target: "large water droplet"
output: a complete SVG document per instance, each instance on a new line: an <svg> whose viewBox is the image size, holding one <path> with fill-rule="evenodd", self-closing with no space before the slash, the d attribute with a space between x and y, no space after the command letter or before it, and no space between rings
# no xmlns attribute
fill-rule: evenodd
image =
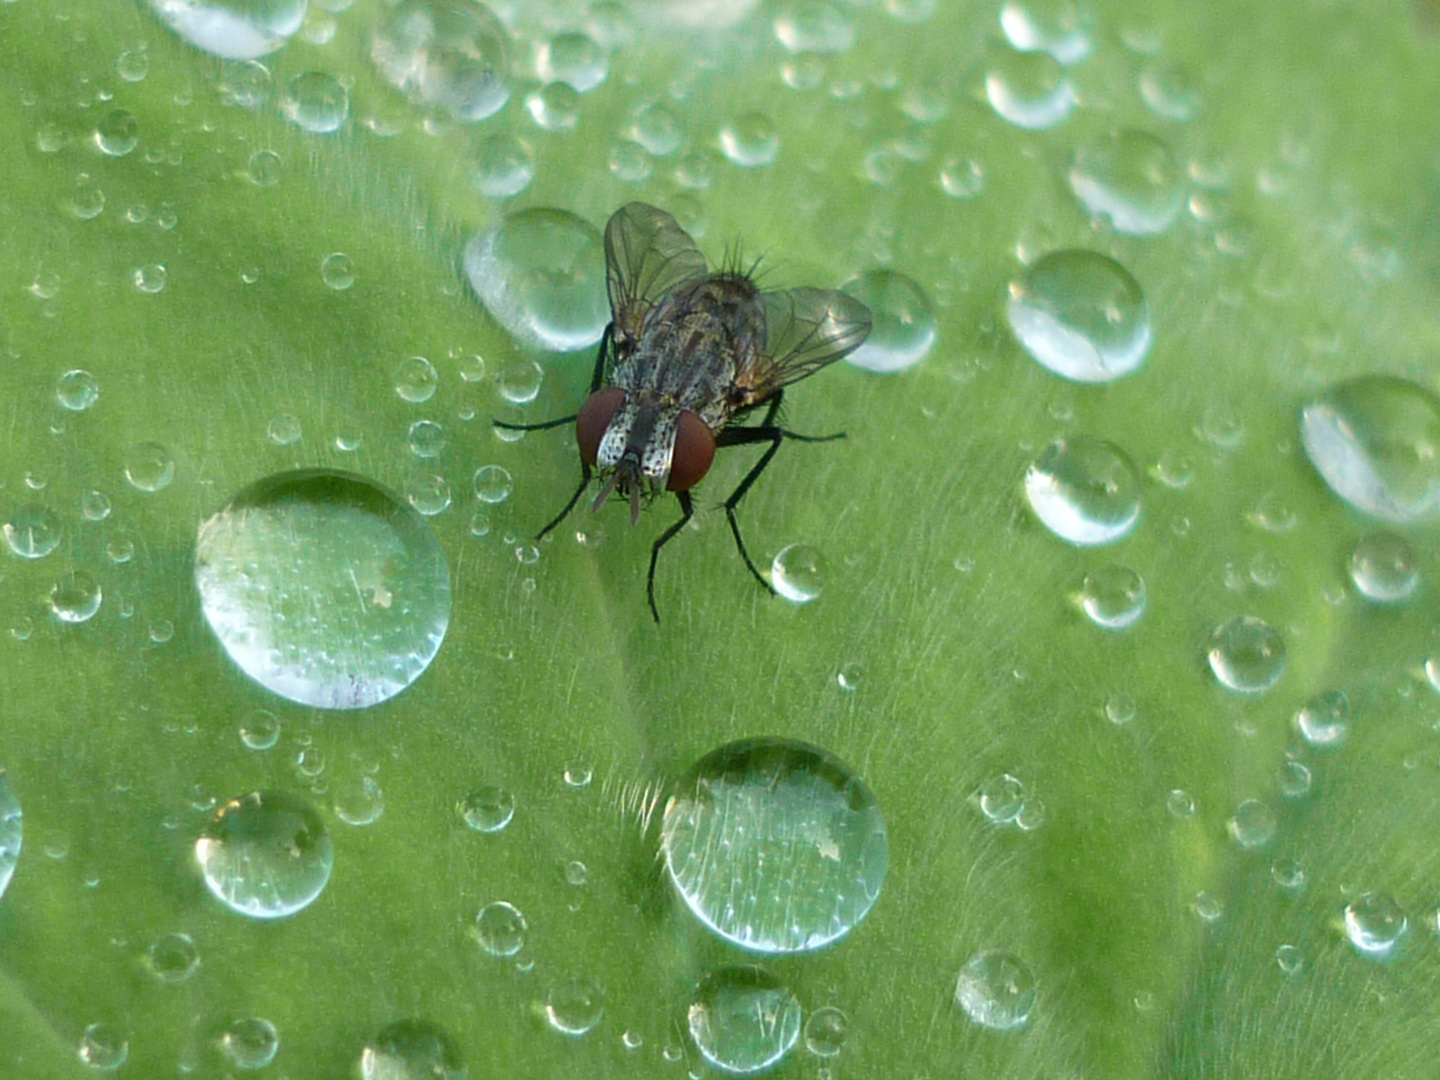
<svg viewBox="0 0 1440 1080"><path fill-rule="evenodd" d="M536 70L541 80L548 83L561 82L566 83L582 94L591 91L604 82L608 69L608 62L604 49L585 32L568 32L559 34L540 45L536 58Z"/></svg>
<svg viewBox="0 0 1440 1080"><path fill-rule="evenodd" d="M1416 384L1394 376L1362 376L1339 384L1318 401L1302 409L1301 436L1308 458L1330 488L1341 498L1360 511L1391 522L1410 523L1429 517L1440 507L1440 404L1432 393Z"/></svg>
<svg viewBox="0 0 1440 1080"><path fill-rule="evenodd" d="M307 8L307 0L148 0L149 6L166 26L189 44L216 57L233 60L252 60L271 53L282 47L301 27Z"/></svg>
<svg viewBox="0 0 1440 1080"><path fill-rule="evenodd" d="M272 919L291 915L305 908L319 896L329 879L333 863L332 845L322 820L309 803L285 792L257 792L221 803L195 847L196 856L209 891L232 911L257 919Z"/></svg>
<svg viewBox="0 0 1440 1080"><path fill-rule="evenodd" d="M1008 318L1013 332L1029 354L1047 369L1069 380L1091 383L1109 382L1137 369L1151 348L1151 327L1148 305L1138 282L1118 262L1096 252L1071 249L1047 255L1036 262L1009 286Z"/></svg>
<svg viewBox="0 0 1440 1080"><path fill-rule="evenodd" d="M936 318L932 304L921 286L911 278L898 272L884 269L865 272L847 281L842 287L842 291L866 304L873 318L872 331L864 343L847 357L848 363L874 372L891 373L906 370L927 356L936 342Z"/></svg>
<svg viewBox="0 0 1440 1080"><path fill-rule="evenodd" d="M1042 52L1016 52L1007 50L996 57L985 79L986 97L998 115L1018 127L1030 130L1042 130L1056 126L1067 118L1075 103L1075 96L1065 70L1052 55Z"/></svg>
<svg viewBox="0 0 1440 1080"><path fill-rule="evenodd" d="M0 764L0 898L4 894L13 875L22 846L23 832L23 816L20 804L4 767Z"/></svg>
<svg viewBox="0 0 1440 1080"><path fill-rule="evenodd" d="M573 351L588 347L598 341L609 318L602 240L597 230L586 221L568 212L552 209L532 209L517 213L481 232L466 245L463 266L474 291L494 318L522 344L552 351Z"/></svg>
<svg viewBox="0 0 1440 1080"><path fill-rule="evenodd" d="M866 783L826 751L792 740L765 738L737 742L719 748L695 764L666 804L661 844L670 878L694 915L723 938L743 948L768 954L816 950L842 937L864 918L880 894L888 862L888 841L883 815Z"/></svg>
<svg viewBox="0 0 1440 1080"><path fill-rule="evenodd" d="M312 71L295 76L287 86L281 101L281 112L293 123L311 134L326 134L336 132L345 121L349 110L349 93L340 82L327 73Z"/></svg>
<svg viewBox="0 0 1440 1080"><path fill-rule="evenodd" d="M1233 618L1215 630L1208 654L1209 665L1217 679L1229 689L1243 693L1257 693L1268 689L1276 683L1284 672L1286 651L1282 636L1266 623L1255 617L1244 616Z"/></svg>
<svg viewBox="0 0 1440 1080"><path fill-rule="evenodd" d="M437 1024L424 1020L406 1019L389 1024L365 1044L360 1057L360 1073L362 1080L466 1080L467 1070L459 1047L449 1032Z"/></svg>
<svg viewBox="0 0 1440 1080"><path fill-rule="evenodd" d="M393 495L364 477L331 470L300 470L266 478L245 489L199 528L194 572L205 617L229 655L252 679L288 700L324 708L363 708L389 699L416 680L434 658L446 633L451 605L450 576L442 549L423 519Z"/></svg>
<svg viewBox="0 0 1440 1080"><path fill-rule="evenodd" d="M728 1074L745 1076L774 1067L797 1043L801 1028L802 1008L792 992L762 968L751 966L729 966L711 974L702 981L688 1010L689 1030L698 1050L708 1063Z"/></svg>
<svg viewBox="0 0 1440 1080"><path fill-rule="evenodd" d="M1361 594L1376 604L1401 604L1413 595L1419 583L1418 560L1413 546L1403 537L1383 529L1366 534L1357 544L1349 565L1351 578Z"/></svg>
<svg viewBox="0 0 1440 1080"><path fill-rule="evenodd" d="M996 1030L1009 1030L1023 1025L1030 1016L1036 997L1036 983L1030 969L1014 955L1001 951L985 951L975 955L961 968L954 997L974 1023Z"/></svg>
<svg viewBox="0 0 1440 1080"><path fill-rule="evenodd" d="M1140 131L1126 130L1089 143L1077 151L1069 175L1072 189L1091 216L1109 218L1117 232L1133 235L1150 235L1162 232L1176 219L1184 196L1180 170L1168 145L1158 137Z"/></svg>
<svg viewBox="0 0 1440 1080"><path fill-rule="evenodd" d="M1368 891L1347 904L1344 913L1345 934L1357 950L1367 955L1382 956L1391 952L1408 926L1408 920L1398 904L1387 894Z"/></svg>
<svg viewBox="0 0 1440 1080"><path fill-rule="evenodd" d="M1035 514L1056 536L1078 546L1095 546L1113 543L1127 536L1137 524L1141 510L1139 476L1129 458L1116 445L1093 436L1078 435L1058 440L1045 449L1027 470L1024 483L1026 495Z"/></svg>
<svg viewBox="0 0 1440 1080"><path fill-rule="evenodd" d="M60 544L63 534L59 518L47 507L36 502L17 507L9 516L2 529L7 545L13 554L26 559L39 559L53 552Z"/></svg>
<svg viewBox="0 0 1440 1080"><path fill-rule="evenodd" d="M246 1070L260 1069L270 1064L277 1054L280 1043L279 1035L275 1025L266 1019L258 1017L237 1019L225 1028L220 1037L220 1046L223 1053L236 1067Z"/></svg>
<svg viewBox="0 0 1440 1080"><path fill-rule="evenodd" d="M391 11L378 25L372 41L371 58L384 78L419 104L441 108L465 121L480 121L496 113L508 101L506 31L491 10L473 0L406 0Z"/></svg>

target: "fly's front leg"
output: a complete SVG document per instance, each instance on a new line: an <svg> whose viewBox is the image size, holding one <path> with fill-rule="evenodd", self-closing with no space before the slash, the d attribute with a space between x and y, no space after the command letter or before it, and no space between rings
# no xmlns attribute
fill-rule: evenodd
<svg viewBox="0 0 1440 1080"><path fill-rule="evenodd" d="M682 517L670 526L653 544L647 579L647 595L653 618L658 626L660 620L654 594L654 579L659 552L663 546L683 529L693 515L693 500L688 490L675 493L682 510Z"/></svg>
<svg viewBox="0 0 1440 1080"><path fill-rule="evenodd" d="M748 552L739 529L736 507L776 454L782 442L787 439L805 442L826 442L844 438L844 433L818 437L801 435L779 427L775 423L783 398L783 388L771 400L760 425L724 429L717 438L717 447L745 445L766 442L770 444L763 454L723 504L729 524L741 557L756 580L773 595L775 591L772 584L762 576Z"/></svg>

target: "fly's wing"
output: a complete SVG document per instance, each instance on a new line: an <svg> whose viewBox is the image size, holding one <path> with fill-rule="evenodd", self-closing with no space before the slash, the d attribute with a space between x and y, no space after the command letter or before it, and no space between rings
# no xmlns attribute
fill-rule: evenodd
<svg viewBox="0 0 1440 1080"><path fill-rule="evenodd" d="M737 376L737 383L750 390L751 403L763 401L784 386L804 378L855 350L864 342L872 328L872 315L863 303L839 291L809 288L764 292L767 331L765 350L751 359L747 369Z"/></svg>
<svg viewBox="0 0 1440 1080"><path fill-rule="evenodd" d="M655 304L681 284L707 274L707 264L693 241L670 214L644 203L632 202L615 212L606 227L605 244L608 289L617 345L630 346L638 338L647 314Z"/></svg>

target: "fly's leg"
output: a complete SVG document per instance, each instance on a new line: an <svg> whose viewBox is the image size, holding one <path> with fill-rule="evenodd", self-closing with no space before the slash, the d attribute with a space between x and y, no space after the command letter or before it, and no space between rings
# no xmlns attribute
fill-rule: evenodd
<svg viewBox="0 0 1440 1080"><path fill-rule="evenodd" d="M579 500L592 478L591 466L582 459L581 464L582 477L579 485L558 515L541 529L535 540L542 539L565 519ZM497 420L491 421L494 427L506 430L525 432L547 430L573 423L578 418L578 413L548 421L529 424L513 424ZM596 393L603 379L607 350L612 342L613 322L608 324L603 332L592 375L590 394Z"/></svg>
<svg viewBox="0 0 1440 1080"><path fill-rule="evenodd" d="M653 544L647 579L647 595L653 618L658 626L660 620L654 594L654 581L658 556L661 548L683 529L693 515L693 501L689 491L681 491L675 493L682 510L682 517L670 526Z"/></svg>
<svg viewBox="0 0 1440 1080"><path fill-rule="evenodd" d="M826 436L805 436L782 428L774 423L783 399L783 388L771 399L761 424L749 427L726 428L717 437L717 447L745 445L766 442L770 445L725 501L724 509L739 552L748 569L760 584L773 595L776 591L757 569L743 541L735 511L738 504L774 457L783 441L787 439L810 443L826 442L844 438L844 432Z"/></svg>

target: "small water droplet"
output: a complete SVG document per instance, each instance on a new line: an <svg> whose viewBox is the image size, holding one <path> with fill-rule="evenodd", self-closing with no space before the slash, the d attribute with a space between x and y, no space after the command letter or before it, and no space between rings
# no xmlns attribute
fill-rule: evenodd
<svg viewBox="0 0 1440 1080"><path fill-rule="evenodd" d="M953 157L946 160L940 171L939 180L942 189L949 197L965 200L977 198L983 192L985 185L985 168L973 158Z"/></svg>
<svg viewBox="0 0 1440 1080"><path fill-rule="evenodd" d="M407 434L407 444L410 451L414 456L426 460L434 459L440 456L446 445L447 439L443 426L433 421L420 420L410 423Z"/></svg>
<svg viewBox="0 0 1440 1080"><path fill-rule="evenodd" d="M604 48L586 33L575 31L559 34L540 45L536 57L536 71L542 81L567 83L580 93L586 93L603 84L608 72L608 62Z"/></svg>
<svg viewBox="0 0 1440 1080"><path fill-rule="evenodd" d="M103 153L112 157L122 157L132 152L139 143L139 122L131 112L121 107L110 111L101 118L94 129L93 138L96 147Z"/></svg>
<svg viewBox="0 0 1440 1080"><path fill-rule="evenodd" d="M1006 824L1013 822L1025 804L1025 791L1023 783L1017 778L1007 773L997 776L986 782L979 792L979 803L981 810L989 820L996 824Z"/></svg>
<svg viewBox="0 0 1440 1080"><path fill-rule="evenodd" d="M803 1009L791 991L760 967L735 965L708 974L698 988L688 1010L688 1027L701 1057L719 1070L730 1075L747 1076L774 1067L787 1055L799 1039Z"/></svg>
<svg viewBox="0 0 1440 1080"><path fill-rule="evenodd" d="M1216 678L1226 687L1240 693L1258 693L1269 689L1279 680L1285 668L1286 650L1282 636L1261 619L1248 616L1234 617L1214 631L1208 655L1209 665Z"/></svg>
<svg viewBox="0 0 1440 1080"><path fill-rule="evenodd" d="M1410 523L1425 519L1440 509L1440 403L1426 388L1396 377L1371 375L1347 380L1301 412L1301 436L1308 458L1332 491L1355 509L1393 523Z"/></svg>
<svg viewBox="0 0 1440 1080"><path fill-rule="evenodd" d="M1147 357L1152 341L1148 304L1139 284L1121 264L1094 251L1066 250L1043 256L1009 286L1008 320L1015 335L1027 352L1046 369L1069 380L1089 383L1108 382L1135 371Z"/></svg>
<svg viewBox="0 0 1440 1080"><path fill-rule="evenodd" d="M525 101L526 108L535 123L543 129L553 132L565 132L574 129L578 124L580 113L580 100L578 91L572 86L563 82L552 82L527 95Z"/></svg>
<svg viewBox="0 0 1440 1080"><path fill-rule="evenodd" d="M247 174L252 183L258 187L266 188L275 186L279 182L282 172L282 160L278 154L270 150L258 150L249 157L247 167Z"/></svg>
<svg viewBox="0 0 1440 1080"><path fill-rule="evenodd" d="M479 3L453 4L438 0L407 0L394 6L379 23L372 39L371 60L384 78L418 104L441 108L459 120L474 122L495 115L508 100L508 36L503 25L490 9Z"/></svg>
<svg viewBox="0 0 1440 1080"><path fill-rule="evenodd" d="M147 294L153 295L163 292L166 286L168 276L166 267L162 264L146 264L134 269L132 276L133 283L138 290Z"/></svg>
<svg viewBox="0 0 1440 1080"><path fill-rule="evenodd" d="M32 560L42 558L56 550L63 538L62 526L57 516L46 506L35 502L17 507L9 516L1 531L11 552L19 557Z"/></svg>
<svg viewBox="0 0 1440 1080"><path fill-rule="evenodd" d="M1294 891L1303 888L1306 882L1306 874L1300 863L1292 859L1277 861L1271 868L1271 876L1277 885L1283 889Z"/></svg>
<svg viewBox="0 0 1440 1080"><path fill-rule="evenodd" d="M641 106L634 114L629 130L630 137L652 156L661 157L671 154L678 149L682 141L682 127L679 119L673 111L662 103L648 103Z"/></svg>
<svg viewBox="0 0 1440 1080"><path fill-rule="evenodd" d="M1193 817L1196 809L1193 797L1187 792L1182 789L1173 789L1168 794L1166 804L1168 812L1177 819L1185 820Z"/></svg>
<svg viewBox="0 0 1440 1080"><path fill-rule="evenodd" d="M1197 916L1204 922L1211 923L1218 921L1224 914L1224 903L1220 898L1206 891L1202 890L1196 894L1192 906Z"/></svg>
<svg viewBox="0 0 1440 1080"><path fill-rule="evenodd" d="M1383 956L1391 952L1408 926L1407 918L1396 902L1386 894L1377 892L1366 892L1347 904L1344 913L1345 932L1353 946L1364 955Z"/></svg>
<svg viewBox="0 0 1440 1080"><path fill-rule="evenodd" d="M1100 568L1087 574L1083 582L1080 599L1084 611L1097 626L1109 630L1124 630L1134 625L1146 610L1147 597L1145 583L1138 573L1128 567L1112 565Z"/></svg>
<svg viewBox="0 0 1440 1080"><path fill-rule="evenodd" d="M1295 945L1283 944L1276 948L1275 958L1277 965L1285 975L1295 975L1303 969L1303 956L1301 952Z"/></svg>
<svg viewBox="0 0 1440 1080"><path fill-rule="evenodd" d="M1310 793L1313 781L1313 777L1309 768L1299 761L1288 759L1280 764L1277 776L1277 786L1283 796L1292 799L1302 798Z"/></svg>
<svg viewBox="0 0 1440 1080"><path fill-rule="evenodd" d="M1265 802L1255 799L1247 799L1240 803L1226 825L1231 836L1243 849L1254 849L1266 845L1274 838L1278 825L1274 812Z"/></svg>
<svg viewBox="0 0 1440 1080"><path fill-rule="evenodd" d="M267 426L267 439L276 446L289 446L299 442L302 436L302 429L300 420L292 414L284 413L273 417Z"/></svg>
<svg viewBox="0 0 1440 1080"><path fill-rule="evenodd" d="M535 153L529 144L511 133L495 133L481 140L476 149L473 175L477 190L488 198L500 199L513 197L526 189L533 179L535 172Z"/></svg>
<svg viewBox="0 0 1440 1080"><path fill-rule="evenodd" d="M256 709L247 716L239 729L239 735L242 742L249 749L259 751L271 749L277 744L280 733L280 724L274 714L265 709Z"/></svg>
<svg viewBox="0 0 1440 1080"><path fill-rule="evenodd" d="M830 1058L840 1053L847 1039L849 1022L844 1012L834 1006L826 1006L812 1012L805 1025L804 1036L807 1049L817 1057Z"/></svg>
<svg viewBox="0 0 1440 1080"><path fill-rule="evenodd" d="M389 1024L366 1043L360 1055L359 1070L361 1080L466 1080L468 1071L458 1045L448 1031L427 1020L406 1019Z"/></svg>
<svg viewBox="0 0 1440 1080"><path fill-rule="evenodd" d="M808 545L794 544L787 546L777 553L772 562L771 582L777 594L792 603L799 605L807 604L820 597L826 576L826 561L818 550Z"/></svg>
<svg viewBox="0 0 1440 1080"><path fill-rule="evenodd" d="M321 263L321 277L326 286L336 291L346 291L353 285L355 278L352 261L349 255L342 252L337 252L325 256Z"/></svg>
<svg viewBox="0 0 1440 1080"><path fill-rule="evenodd" d="M906 370L924 359L934 346L937 336L937 324L933 306L922 287L906 275L890 270L872 270L853 277L841 287L844 292L865 304L871 312L873 322L872 331L864 343L846 358L853 365L873 372L892 373Z"/></svg>
<svg viewBox="0 0 1440 1080"><path fill-rule="evenodd" d="M1003 951L983 951L972 956L961 969L954 997L973 1022L987 1028L1001 1031L1014 1029L1024 1025L1031 1015L1037 995L1036 981L1028 966L1015 955Z"/></svg>
<svg viewBox="0 0 1440 1080"><path fill-rule="evenodd" d="M148 72L148 51L144 43L123 51L117 58L115 64L116 72L122 80L131 83L137 83L144 80Z"/></svg>
<svg viewBox="0 0 1440 1080"><path fill-rule="evenodd" d="M1042 51L1051 55L1062 64L1069 66L1077 63L1089 56L1093 49L1093 20L1089 13L1071 0L1006 0L1001 9L1000 18L1001 29L1014 48L1024 51Z"/></svg>
<svg viewBox="0 0 1440 1080"><path fill-rule="evenodd" d="M361 827L375 823L383 816L385 805L384 793L375 777L370 775L359 775L336 785L332 797L332 803L336 816L346 824Z"/></svg>
<svg viewBox="0 0 1440 1080"><path fill-rule="evenodd" d="M585 978L573 978L553 985L547 996L545 1007L545 1015L552 1028L563 1035L578 1037L590 1033L600 1022L604 1014L603 993L598 984Z"/></svg>
<svg viewBox="0 0 1440 1080"><path fill-rule="evenodd" d="M110 498L102 491L92 489L87 491L82 495L80 504L82 516L89 522L99 522L108 518L113 510Z"/></svg>
<svg viewBox="0 0 1440 1080"><path fill-rule="evenodd" d="M200 963L198 951L192 939L184 933L172 933L159 938L149 946L146 955L146 964L155 977L165 983L176 983L184 981L194 974Z"/></svg>
<svg viewBox="0 0 1440 1080"><path fill-rule="evenodd" d="M515 796L506 789L492 785L485 785L472 792L459 804L458 811L468 827L482 833L496 833L502 831L512 820L515 808Z"/></svg>
<svg viewBox="0 0 1440 1080"><path fill-rule="evenodd" d="M997 114L1010 123L1027 130L1044 130L1058 125L1068 117L1077 99L1064 68L1049 53L1005 51L996 57L985 79L986 98Z"/></svg>
<svg viewBox="0 0 1440 1080"><path fill-rule="evenodd" d="M309 71L296 76L286 87L280 103L281 112L290 121L311 134L328 134L339 130L347 118L349 107L349 92L331 75L321 72Z"/></svg>
<svg viewBox="0 0 1440 1080"><path fill-rule="evenodd" d="M780 139L773 122L763 113L748 113L721 128L719 139L721 149L728 161L745 168L757 168L772 164L777 158L780 146Z"/></svg>
<svg viewBox="0 0 1440 1080"><path fill-rule="evenodd" d="M1348 731L1350 704L1347 696L1339 690L1327 690L1308 701L1295 715L1295 724L1300 733L1311 746L1321 747L1337 745L1343 741Z"/></svg>
<svg viewBox="0 0 1440 1080"><path fill-rule="evenodd" d="M1413 547L1406 539L1392 532L1377 530L1365 535L1357 544L1349 564L1350 575L1357 588L1367 599L1380 604L1398 604L1407 600L1414 594L1420 579L1417 556Z"/></svg>
<svg viewBox="0 0 1440 1080"><path fill-rule="evenodd" d="M270 1064L277 1054L280 1043L279 1034L274 1024L265 1018L252 1017L235 1020L220 1035L220 1047L225 1056L238 1068L246 1070L260 1069Z"/></svg>
<svg viewBox="0 0 1440 1080"><path fill-rule="evenodd" d="M83 1032L76 1052L81 1062L98 1071L109 1072L117 1070L124 1064L128 1056L128 1040L118 1027L104 1023L91 1023Z"/></svg>
<svg viewBox="0 0 1440 1080"><path fill-rule="evenodd" d="M1027 470L1024 482L1027 498L1038 519L1058 537L1076 546L1095 546L1113 543L1127 536L1137 525L1141 512L1139 476L1129 458L1115 445L1097 437L1078 435L1058 440L1045 449Z"/></svg>
<svg viewBox="0 0 1440 1080"><path fill-rule="evenodd" d="M254 111L260 109L269 101L272 90L272 76L268 68L257 60L224 63L217 88L222 102L228 106Z"/></svg>
<svg viewBox="0 0 1440 1080"><path fill-rule="evenodd" d="M86 622L96 614L101 606L103 594L100 584L85 571L77 570L62 574L50 591L50 607L55 616L63 622L73 624Z"/></svg>
<svg viewBox="0 0 1440 1080"><path fill-rule="evenodd" d="M1097 218L1108 218L1117 232L1137 236L1153 235L1165 231L1177 217L1184 195L1180 169L1168 145L1155 135L1133 130L1125 130L1085 144L1076 152L1069 174L1071 188L1089 214Z"/></svg>
<svg viewBox="0 0 1440 1080"><path fill-rule="evenodd" d="M853 25L841 9L822 0L798 0L776 17L773 28L776 39L791 53L835 54L848 51L855 44L856 32Z"/></svg>

